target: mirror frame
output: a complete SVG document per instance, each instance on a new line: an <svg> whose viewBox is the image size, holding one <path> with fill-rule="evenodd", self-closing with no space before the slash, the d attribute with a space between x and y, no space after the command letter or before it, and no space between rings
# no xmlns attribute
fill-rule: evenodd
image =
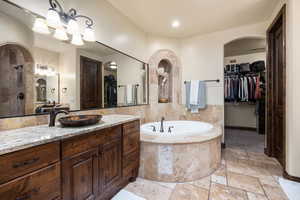
<svg viewBox="0 0 300 200"><path fill-rule="evenodd" d="M96 41L97 44L102 45L117 52L121 54L137 61L147 66L147 68L146 73L147 71L146 79L147 87L146 98L147 96L146 102L145 104L129 105L119 106L108 108L97 108L77 110L73 110L69 111L70 113L84 111L98 110L111 109L117 109L119 108L130 107L145 106L150 105L149 101L150 96L149 95L149 64L137 58L119 50L112 47L99 41ZM31 14L31 15L43 18L46 18L34 12L16 4L8 0L3 0L4 2L9 4L19 9L23 10L23 11ZM45 115L49 115L49 113L45 113L37 114L33 113L35 114L30 114L11 116L0 116L0 119L15 118L25 117L40 116ZM61 94L59 92L59 98ZM60 79L59 81L59 86L60 84Z"/></svg>

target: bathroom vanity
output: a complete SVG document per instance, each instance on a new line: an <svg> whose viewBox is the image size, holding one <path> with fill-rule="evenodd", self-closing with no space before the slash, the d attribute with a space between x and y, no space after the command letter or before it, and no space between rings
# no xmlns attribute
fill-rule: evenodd
<svg viewBox="0 0 300 200"><path fill-rule="evenodd" d="M138 117L123 115L108 115L103 117L103 122L99 124L87 127L77 128L66 128L56 127L50 128L46 126L31 127L1 132L0 137L1 142L0 149L0 200L76 200L109 199L130 182L135 180L138 175L140 146L140 123Z"/></svg>

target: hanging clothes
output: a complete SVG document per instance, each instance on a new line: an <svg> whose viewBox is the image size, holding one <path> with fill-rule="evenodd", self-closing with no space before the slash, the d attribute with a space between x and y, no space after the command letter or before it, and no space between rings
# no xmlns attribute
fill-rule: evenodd
<svg viewBox="0 0 300 200"><path fill-rule="evenodd" d="M256 79L256 86L255 97L256 101L257 99L261 99L262 95L261 93L260 82L260 77L259 75Z"/></svg>
<svg viewBox="0 0 300 200"><path fill-rule="evenodd" d="M224 89L225 101L230 102L255 102L257 99L261 98L260 77L256 77L255 75L248 75L246 76L233 76L225 77L224 82Z"/></svg>

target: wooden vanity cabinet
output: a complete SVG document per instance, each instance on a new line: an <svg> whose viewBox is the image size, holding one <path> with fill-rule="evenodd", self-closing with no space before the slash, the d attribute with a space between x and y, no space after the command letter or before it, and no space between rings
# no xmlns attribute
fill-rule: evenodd
<svg viewBox="0 0 300 200"><path fill-rule="evenodd" d="M125 181L131 181L129 182L135 181L136 177L138 176L138 172L140 160L140 122L138 121L134 121L123 125L123 149L122 164L123 168L122 171L123 175L123 179L125 179Z"/></svg>
<svg viewBox="0 0 300 200"><path fill-rule="evenodd" d="M109 128L84 134L59 141L39 146L0 156L0 200L109 200L120 190L137 177L139 165L139 151L140 146L139 133L139 121L135 121Z"/></svg>
<svg viewBox="0 0 300 200"><path fill-rule="evenodd" d="M92 149L92 150L76 155L71 158L62 161L62 195L63 199L70 200L91 200L96 198L98 190L98 149Z"/></svg>
<svg viewBox="0 0 300 200"><path fill-rule="evenodd" d="M92 199L103 200L110 199L121 189L126 186L129 182L134 180L137 176L139 164L139 121L132 122L98 131L74 138L62 141L62 155L63 159L62 163L62 167L63 187L62 185L63 200L94 200Z"/></svg>
<svg viewBox="0 0 300 200"><path fill-rule="evenodd" d="M52 200L59 199L61 194L60 177L60 164L58 163L47 167L28 174L24 176L15 179L4 184L0 185L0 199L3 200Z"/></svg>

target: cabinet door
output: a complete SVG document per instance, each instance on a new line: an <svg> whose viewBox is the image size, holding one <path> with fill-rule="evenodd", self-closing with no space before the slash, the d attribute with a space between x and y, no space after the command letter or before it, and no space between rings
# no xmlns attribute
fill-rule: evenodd
<svg viewBox="0 0 300 200"><path fill-rule="evenodd" d="M121 138L118 139L104 145L103 148L101 155L102 156L101 163L102 167L101 171L102 175L101 179L102 185L102 191L109 190L114 190L114 187L117 187L119 183L122 179L122 151Z"/></svg>
<svg viewBox="0 0 300 200"><path fill-rule="evenodd" d="M69 159L63 161L62 167L63 187L62 185L63 196L63 200L92 200L96 198L98 187L98 148L90 151L80 154Z"/></svg>

